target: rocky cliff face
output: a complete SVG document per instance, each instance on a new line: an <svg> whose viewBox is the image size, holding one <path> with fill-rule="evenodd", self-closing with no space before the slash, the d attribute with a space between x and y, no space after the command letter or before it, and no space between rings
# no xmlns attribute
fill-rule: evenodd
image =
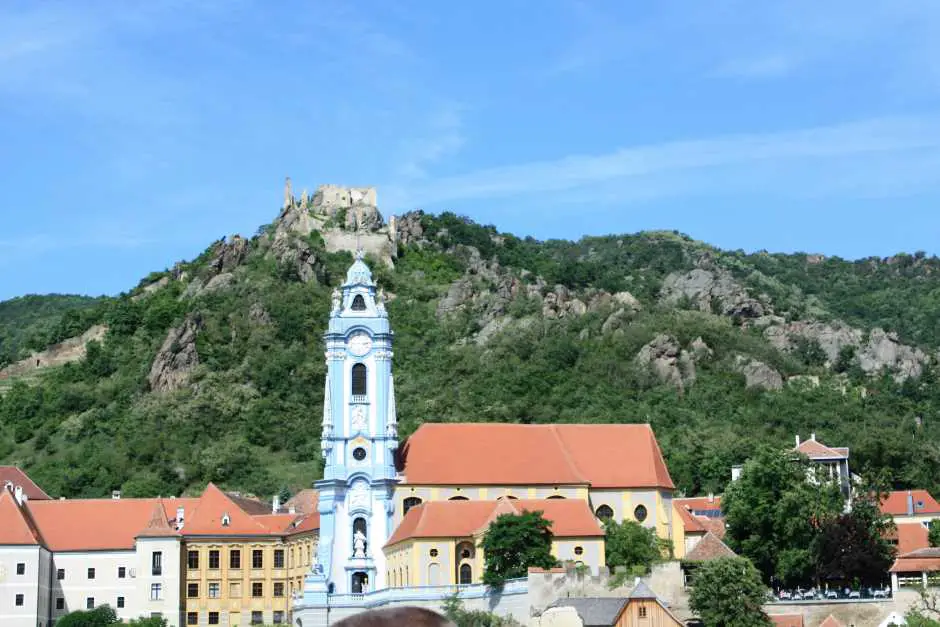
<svg viewBox="0 0 940 627"><path fill-rule="evenodd" d="M151 390L158 393L172 392L181 388L188 384L192 371L199 363L199 357L196 347L196 336L202 324L198 315L187 316L182 325L170 329L151 366L148 379Z"/></svg>

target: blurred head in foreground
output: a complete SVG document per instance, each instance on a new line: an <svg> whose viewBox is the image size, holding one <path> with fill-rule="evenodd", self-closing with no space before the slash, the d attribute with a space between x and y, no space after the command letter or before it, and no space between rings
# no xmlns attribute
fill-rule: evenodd
<svg viewBox="0 0 940 627"><path fill-rule="evenodd" d="M455 627L453 623L443 616L431 610L418 607L397 607L366 611L346 618L333 624L333 627Z"/></svg>

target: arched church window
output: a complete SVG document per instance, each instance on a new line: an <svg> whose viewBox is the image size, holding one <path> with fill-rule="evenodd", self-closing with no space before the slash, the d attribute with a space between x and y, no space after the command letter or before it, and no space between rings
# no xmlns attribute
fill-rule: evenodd
<svg viewBox="0 0 940 627"><path fill-rule="evenodd" d="M648 513L647 508L643 505L638 505L634 511L634 515L635 519L639 522L643 522L647 519Z"/></svg>
<svg viewBox="0 0 940 627"><path fill-rule="evenodd" d="M595 513L597 518L604 521L612 519L614 514L612 508L607 505L602 505L597 508Z"/></svg>
<svg viewBox="0 0 940 627"><path fill-rule="evenodd" d="M364 572L355 572L352 576L352 592L356 594L361 594L367 591L368 587L368 575Z"/></svg>
<svg viewBox="0 0 940 627"><path fill-rule="evenodd" d="M418 497L408 497L403 500L403 514L407 514L407 513L411 508L421 504L422 503L422 499Z"/></svg>
<svg viewBox="0 0 940 627"><path fill-rule="evenodd" d="M468 584L472 583L472 569L470 565L465 563L460 566L459 573L459 584Z"/></svg>
<svg viewBox="0 0 940 627"><path fill-rule="evenodd" d="M354 396L365 396L367 393L367 368L363 363L358 363L353 365L351 373L351 394Z"/></svg>
<svg viewBox="0 0 940 627"><path fill-rule="evenodd" d="M366 306L365 301L362 295L356 295L352 302L351 309L354 311L366 311Z"/></svg>

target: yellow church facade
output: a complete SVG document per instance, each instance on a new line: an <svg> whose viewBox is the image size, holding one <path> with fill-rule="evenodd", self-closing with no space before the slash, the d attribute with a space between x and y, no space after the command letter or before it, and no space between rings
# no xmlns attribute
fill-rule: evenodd
<svg viewBox="0 0 940 627"><path fill-rule="evenodd" d="M395 531L384 547L387 563L386 579L391 587L480 583L485 559L478 544L489 523L500 514L539 510L552 524L553 554L560 562L578 565L594 572L605 565L603 520L635 520L671 543L674 535L673 484L650 426L573 424L557 425L517 425L484 423L428 424L423 425L409 438L402 452L400 482L394 489Z"/></svg>

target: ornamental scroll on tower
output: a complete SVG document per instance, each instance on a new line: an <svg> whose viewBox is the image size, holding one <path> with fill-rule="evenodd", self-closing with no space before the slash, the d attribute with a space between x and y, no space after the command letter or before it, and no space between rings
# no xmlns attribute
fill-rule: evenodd
<svg viewBox="0 0 940 627"><path fill-rule="evenodd" d="M322 569L307 576L305 600L313 601L322 593L360 593L387 587L385 557L381 550L392 532L394 486L397 482L394 455L398 446L397 423L391 365L393 336L382 298L360 250L339 291L334 291L328 329L325 335L327 371L322 424L321 447L325 462L323 479L315 483L319 493L320 535L317 560Z"/></svg>

